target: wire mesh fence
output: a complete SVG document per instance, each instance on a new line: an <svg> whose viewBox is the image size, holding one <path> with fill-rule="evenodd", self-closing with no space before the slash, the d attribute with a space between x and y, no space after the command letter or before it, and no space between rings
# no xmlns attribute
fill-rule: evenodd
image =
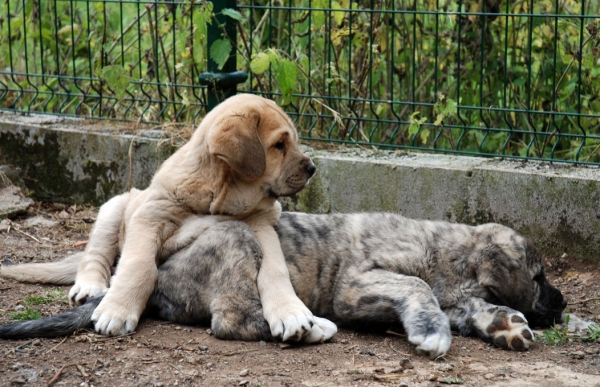
<svg viewBox="0 0 600 387"><path fill-rule="evenodd" d="M247 71L251 78L237 88L274 98L296 119L297 126L304 139L451 153L600 164L600 2L588 0L433 0L370 0L354 2L347 0L238 0L237 10L226 8L218 13L237 26L237 37L231 36L215 17L212 4L201 1L178 2L39 0L5 0L0 6L0 109L141 121L196 121L202 116L207 98L197 78L213 62L219 67L235 54L238 69ZM223 33L210 37L206 28L217 24Z"/></svg>

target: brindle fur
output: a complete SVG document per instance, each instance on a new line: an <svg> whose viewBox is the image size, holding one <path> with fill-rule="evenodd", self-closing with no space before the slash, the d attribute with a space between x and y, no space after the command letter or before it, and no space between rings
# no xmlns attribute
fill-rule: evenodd
<svg viewBox="0 0 600 387"><path fill-rule="evenodd" d="M383 213L336 215L313 215L297 213L283 213L276 228L296 293L314 314L328 318L341 325L364 324L402 324L411 342L417 345L420 352L431 357L437 356L451 340L450 327L461 334L477 336L502 348L520 350L529 348L534 338L529 326L547 326L559 320L566 303L561 293L546 281L543 263L532 243L511 229L497 224L487 224L475 227L445 222L411 220L398 215ZM224 222L208 229L191 244L170 257L159 269L159 277L148 307L163 319L186 324L210 323L215 336L223 339L264 340L272 339L269 328L263 317L256 281L261 259L260 247L249 228L240 222ZM0 328L0 338L64 335L89 324L91 312L99 301L96 297L75 312L34 322L12 324ZM77 318L79 325L72 323Z"/></svg>

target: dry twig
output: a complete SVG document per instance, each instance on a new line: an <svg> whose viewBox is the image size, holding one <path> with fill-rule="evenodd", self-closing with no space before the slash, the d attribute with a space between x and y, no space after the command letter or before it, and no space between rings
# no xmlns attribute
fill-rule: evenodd
<svg viewBox="0 0 600 387"><path fill-rule="evenodd" d="M76 363L69 363L71 364L66 364L62 366L59 370L54 376L46 385L46 387L50 387L52 384L58 380L62 373L65 368L70 366L74 366L79 365Z"/></svg>

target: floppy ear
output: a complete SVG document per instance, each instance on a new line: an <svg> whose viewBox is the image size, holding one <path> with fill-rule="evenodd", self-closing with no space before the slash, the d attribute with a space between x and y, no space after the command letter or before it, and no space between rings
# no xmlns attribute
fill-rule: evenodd
<svg viewBox="0 0 600 387"><path fill-rule="evenodd" d="M234 113L217 120L209 130L207 138L208 149L210 153L226 162L231 168L245 176L252 178L258 178L264 174L266 167L266 156L264 148L258 133L258 128L260 121L260 116L255 112L246 114L238 114Z"/></svg>

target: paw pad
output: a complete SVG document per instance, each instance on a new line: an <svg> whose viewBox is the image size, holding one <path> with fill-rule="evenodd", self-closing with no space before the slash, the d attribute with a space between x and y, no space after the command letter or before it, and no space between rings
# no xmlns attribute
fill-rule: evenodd
<svg viewBox="0 0 600 387"><path fill-rule="evenodd" d="M527 350L534 340L534 336L528 325L527 321L521 313L507 308L507 310L496 308L488 310L488 313L494 313L491 323L487 326L486 330L495 345L505 349L520 350Z"/></svg>

